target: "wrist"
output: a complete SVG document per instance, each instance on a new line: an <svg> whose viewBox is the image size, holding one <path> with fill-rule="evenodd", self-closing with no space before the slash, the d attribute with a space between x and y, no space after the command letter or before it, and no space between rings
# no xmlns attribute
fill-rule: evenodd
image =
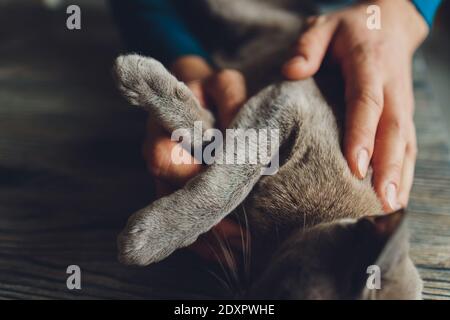
<svg viewBox="0 0 450 320"><path fill-rule="evenodd" d="M406 6L409 8L408 12L412 13L408 15L407 27L411 29L411 34L415 35L416 45L416 48L423 42L428 35L430 28L425 18L419 11L414 3L410 0L406 0Z"/></svg>
<svg viewBox="0 0 450 320"><path fill-rule="evenodd" d="M421 14L417 9L411 0L378 0L373 2L382 8L382 14L381 19L386 21L386 25L390 28L392 32L397 34L397 39L399 46L402 42L404 46L412 55L417 48L418 48L428 35L429 29L427 23Z"/></svg>
<svg viewBox="0 0 450 320"><path fill-rule="evenodd" d="M431 28L433 23L434 18L438 10L441 0L411 0L412 4L413 3L417 10L426 22L428 27Z"/></svg>
<svg viewBox="0 0 450 320"><path fill-rule="evenodd" d="M186 82L201 80L206 78L212 75L213 69L205 59L199 56L193 55L185 55L187 56L182 56L175 60L170 67L170 71L180 80Z"/></svg>

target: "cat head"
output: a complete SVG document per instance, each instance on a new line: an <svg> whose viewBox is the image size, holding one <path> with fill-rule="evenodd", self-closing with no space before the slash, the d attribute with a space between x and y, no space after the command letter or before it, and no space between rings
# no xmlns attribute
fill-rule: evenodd
<svg viewBox="0 0 450 320"><path fill-rule="evenodd" d="M250 291L250 296L257 298L278 299L421 299L422 282L417 271L408 254L409 249L408 234L404 221L405 212L401 210L391 214L369 217L365 217L358 220L342 220L332 223L324 224L302 231L295 232L276 253L267 269L263 272L261 280L257 281Z"/></svg>

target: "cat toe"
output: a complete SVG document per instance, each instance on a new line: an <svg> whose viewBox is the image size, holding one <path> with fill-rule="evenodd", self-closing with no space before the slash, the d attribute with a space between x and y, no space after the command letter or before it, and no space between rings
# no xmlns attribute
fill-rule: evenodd
<svg viewBox="0 0 450 320"><path fill-rule="evenodd" d="M134 265L145 266L157 261L156 257L158 251L149 241L149 239L145 231L141 231L132 233L125 231L119 235L118 240L118 252L119 250L118 258L121 263L128 265Z"/></svg>
<svg viewBox="0 0 450 320"><path fill-rule="evenodd" d="M119 88L124 96L134 105L137 101L143 106L149 103L149 96L154 98L171 97L177 89L178 82L165 68L161 63L154 59L135 54L120 56L116 59L114 69ZM139 99L136 99L136 93L137 95Z"/></svg>
<svg viewBox="0 0 450 320"><path fill-rule="evenodd" d="M175 250L177 247L173 245L175 243L176 235L173 230L169 230L156 212L140 211L130 217L130 218L125 228L118 237L118 257L120 262L129 265L137 265L144 266L162 260Z"/></svg>

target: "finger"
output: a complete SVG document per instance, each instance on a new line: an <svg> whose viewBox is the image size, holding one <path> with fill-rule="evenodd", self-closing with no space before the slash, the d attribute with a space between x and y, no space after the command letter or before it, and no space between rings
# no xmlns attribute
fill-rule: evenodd
<svg viewBox="0 0 450 320"><path fill-rule="evenodd" d="M173 141L164 135L161 135L153 138L149 143L148 153L145 157L147 161L147 166L150 173L155 177L164 181L169 182L177 186L182 186L191 178L200 172L202 168L201 164L194 163L194 160L190 153L177 142Z"/></svg>
<svg viewBox="0 0 450 320"><path fill-rule="evenodd" d="M292 80L300 80L312 76L318 71L326 53L335 31L337 23L334 19L330 19L326 16L320 16L310 19L309 28L301 35L296 44L294 49L295 53L293 58L286 62L282 68L282 72L285 77Z"/></svg>
<svg viewBox="0 0 450 320"><path fill-rule="evenodd" d="M221 129L227 128L240 108L246 100L247 95L245 79L241 73L235 70L228 69L219 72L211 78L206 87L207 92L211 98L217 110L219 125Z"/></svg>
<svg viewBox="0 0 450 320"><path fill-rule="evenodd" d="M383 83L378 70L374 59L367 53L362 50L349 55L348 59L342 62L341 66L345 81L346 109L346 114L344 144L344 153L351 170L357 177L362 178L366 176L368 167L372 156L378 124L382 113L384 100L383 95Z"/></svg>
<svg viewBox="0 0 450 320"><path fill-rule="evenodd" d="M410 192L412 188L414 176L415 166L416 161L417 147L415 146L415 142L412 142L408 144L407 143L405 157L403 164L402 174L398 196L398 201L401 206L404 207L408 206Z"/></svg>
<svg viewBox="0 0 450 320"><path fill-rule="evenodd" d="M385 101L386 105L378 128L374 153L373 158L373 165L374 173L373 180L374 188L381 200L385 211L390 212L398 209L402 206L399 201L399 191L402 179L402 172L404 168L404 163L406 148L406 134L405 130L407 121L411 121L405 115L405 108L403 104L405 100L402 94L401 85L391 83L386 85L385 94Z"/></svg>
<svg viewBox="0 0 450 320"><path fill-rule="evenodd" d="M191 90L200 103L200 105L206 108L207 104L207 101L204 90L203 89L203 85L202 81L193 81L186 83L186 84L190 90Z"/></svg>
<svg viewBox="0 0 450 320"><path fill-rule="evenodd" d="M178 188L167 182L161 180L157 178L154 178L153 180L155 191L154 196L155 200L171 194L172 193ZM147 143L143 143L143 154L146 155L148 151Z"/></svg>
<svg viewBox="0 0 450 320"><path fill-rule="evenodd" d="M177 142L171 140L163 130L151 119L148 121L148 134L143 147L144 158L146 161L149 172L156 178L175 186L182 186L190 179L202 170L202 165L194 162L194 159L189 152L185 149Z"/></svg>
<svg viewBox="0 0 450 320"><path fill-rule="evenodd" d="M400 208L400 204L398 198L398 193L400 184L406 145L400 134L398 126L392 123L384 124L385 125L380 124L380 131L384 131L377 137L377 141L373 158L373 168L374 172L373 181L374 188L382 202L385 212L391 212Z"/></svg>
<svg viewBox="0 0 450 320"><path fill-rule="evenodd" d="M406 145L405 158L403 164L402 174L401 179L398 196L398 200L402 207L406 207L409 201L409 197L412 187L414 178L415 166L417 154L417 143L415 127L413 119L414 103L413 85L412 76L411 63L407 62L408 67L404 69L406 70L403 77L404 81L399 82L405 86L405 90L403 90L405 97L405 112L410 115L408 123L406 139L407 143Z"/></svg>

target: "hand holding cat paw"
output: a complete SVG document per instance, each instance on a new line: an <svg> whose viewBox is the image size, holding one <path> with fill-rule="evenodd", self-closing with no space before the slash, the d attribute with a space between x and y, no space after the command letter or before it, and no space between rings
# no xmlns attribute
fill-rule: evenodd
<svg viewBox="0 0 450 320"><path fill-rule="evenodd" d="M203 107L215 110L217 124L222 130L227 127L246 100L246 90L245 79L239 71L230 70L213 71L202 58L193 56L180 57L173 64L171 69L175 76L189 87ZM201 171L202 166L194 163L192 156L187 152L173 152L187 158L175 164L171 157L173 148L179 148L178 143L170 139L170 133L164 131L151 115L148 121L148 133L143 146L143 153L149 172L158 180L157 187L157 192L159 196L167 194L184 184Z"/></svg>
<svg viewBox="0 0 450 320"><path fill-rule="evenodd" d="M189 87L203 107L216 110L217 125L222 129L226 129L246 100L246 89L245 80L240 72L233 70L214 71L202 58L193 56L180 57L174 62L171 68L172 73ZM202 165L194 163L193 156L183 149L173 153L173 148L181 148L177 142L170 139L170 134L163 129L151 115L148 117L147 136L143 145L143 154L147 163L147 167L155 180L157 199L172 193L202 171ZM223 238L232 237L241 231L235 223L226 219L215 226L222 231ZM123 245L132 248L137 247L135 243L140 243L141 239L147 238L143 230L140 234L132 235L127 238L121 237ZM209 257L209 246L197 245L194 250L203 256ZM172 154L177 154L185 158L175 164L172 160ZM137 250L131 250L129 255L135 254ZM222 225L227 226L222 229Z"/></svg>

